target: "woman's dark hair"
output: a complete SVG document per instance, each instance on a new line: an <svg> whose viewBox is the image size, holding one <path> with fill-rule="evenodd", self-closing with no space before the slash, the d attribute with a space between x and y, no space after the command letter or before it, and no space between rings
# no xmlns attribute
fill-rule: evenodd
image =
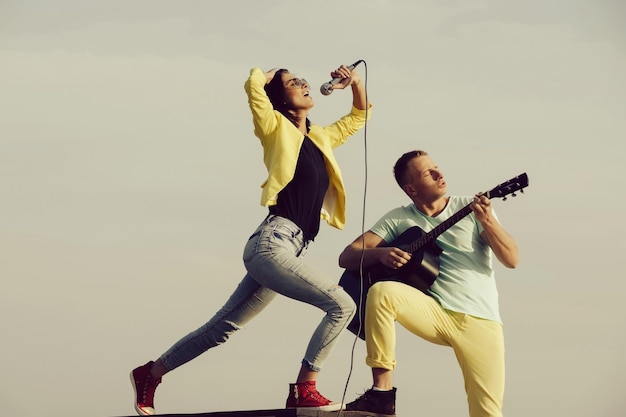
<svg viewBox="0 0 626 417"><path fill-rule="evenodd" d="M413 150L415 151L410 151L404 154L399 158L394 166L393 170L396 181L401 188L406 184L408 180L407 175L407 170L409 161L416 157L429 154L425 151L421 150Z"/></svg>
<svg viewBox="0 0 626 417"><path fill-rule="evenodd" d="M292 109L287 101L285 90L282 80L282 74L290 71L286 69L280 69L276 71L274 76L270 82L264 86L267 95L274 109L281 113L297 127L299 119L288 111ZM311 123L307 117L306 122L307 131Z"/></svg>

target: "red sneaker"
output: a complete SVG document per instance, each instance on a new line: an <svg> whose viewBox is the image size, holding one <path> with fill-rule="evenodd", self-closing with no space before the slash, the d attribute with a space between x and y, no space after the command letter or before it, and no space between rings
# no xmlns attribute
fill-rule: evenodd
<svg viewBox="0 0 626 417"><path fill-rule="evenodd" d="M336 411L344 408L342 403L330 401L319 393L316 388L316 381L308 381L306 382L293 384L289 384L290 390L288 398L286 402L286 408L308 408L329 411Z"/></svg>
<svg viewBox="0 0 626 417"><path fill-rule="evenodd" d="M135 393L135 409L139 415L155 415L154 404L154 395L156 388L161 381L161 378L155 379L150 375L150 369L153 362L151 361L144 365L135 369L130 373L130 377Z"/></svg>

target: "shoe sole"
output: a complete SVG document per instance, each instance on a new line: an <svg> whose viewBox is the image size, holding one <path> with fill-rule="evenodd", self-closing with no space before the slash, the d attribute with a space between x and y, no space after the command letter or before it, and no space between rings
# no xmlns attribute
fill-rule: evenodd
<svg viewBox="0 0 626 417"><path fill-rule="evenodd" d="M299 412L302 411L310 410L315 413L318 411L334 411L345 410L345 404L335 403L336 404L331 404L323 406L299 407L285 407L288 409L297 409ZM313 416L317 417L319 414L310 414ZM303 417L309 417L305 415L307 414L302 414ZM299 416L300 417L300 413Z"/></svg>

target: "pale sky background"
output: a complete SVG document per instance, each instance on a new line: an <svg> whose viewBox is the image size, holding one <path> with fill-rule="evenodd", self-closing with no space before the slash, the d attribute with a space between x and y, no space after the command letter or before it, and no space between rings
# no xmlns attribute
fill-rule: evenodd
<svg viewBox="0 0 626 417"><path fill-rule="evenodd" d="M206 321L221 306L245 272L240 258L245 240L267 213L258 203L265 173L243 86L251 67L285 67L310 81L316 105L309 115L315 123L328 124L348 111L352 98L348 90L323 97L318 90L337 66L364 59L359 71L366 80L373 114L368 126L336 151L348 192L348 222L343 232L323 225L307 259L338 281L341 274L336 258L343 248L388 209L409 202L393 181L391 167L400 154L415 148L426 149L444 170L451 194L472 195L527 171L531 184L524 195L494 202L499 218L520 244L522 261L517 270L497 269L507 349L507 384L504 409L506 417L624 417L625 283L622 262L626 248L623 145L626 134L626 5L620 0L239 1L1 0L0 5L0 314L1 336L0 416L20 417L43 414L54 417L134 415L129 370L161 354L178 339ZM306 305L281 298L227 343L167 375L157 391L156 406L159 414L282 408L307 342L322 313ZM399 417L468 415L460 371L451 349L429 344L401 329L398 336L397 409ZM364 365L365 345L346 332L318 379L321 393L340 400L347 380L347 402L371 385L370 370Z"/></svg>

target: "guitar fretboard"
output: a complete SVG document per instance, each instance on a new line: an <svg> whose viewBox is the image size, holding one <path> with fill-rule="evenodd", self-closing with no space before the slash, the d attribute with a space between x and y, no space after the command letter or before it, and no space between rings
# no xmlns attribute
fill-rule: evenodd
<svg viewBox="0 0 626 417"><path fill-rule="evenodd" d="M414 253L436 239L440 235L467 215L471 213L470 203L434 228L429 232L423 234L407 246L407 251ZM509 194L515 196L515 192L519 190L523 191L524 188L528 186L528 177L526 172L504 183L500 184L489 191L482 194L490 199L495 198L505 198Z"/></svg>
<svg viewBox="0 0 626 417"><path fill-rule="evenodd" d="M407 251L413 253L427 245L430 242L435 240L436 238L471 212L470 204L469 204L438 225L429 232L422 235L410 244Z"/></svg>

